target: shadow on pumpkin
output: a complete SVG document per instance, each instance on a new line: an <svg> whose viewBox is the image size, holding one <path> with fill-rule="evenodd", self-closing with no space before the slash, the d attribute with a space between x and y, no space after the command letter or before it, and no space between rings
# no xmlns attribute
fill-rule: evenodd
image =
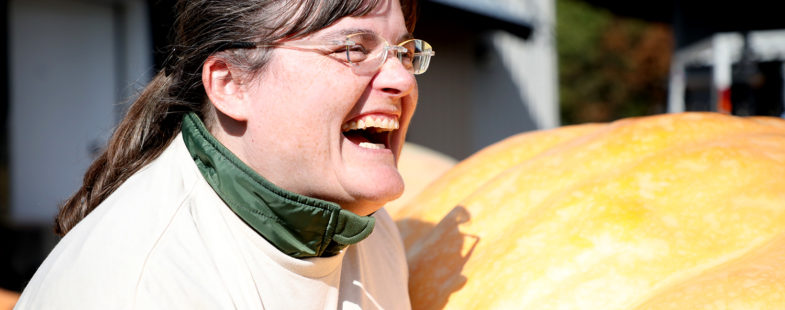
<svg viewBox="0 0 785 310"><path fill-rule="evenodd" d="M413 309L441 309L446 305L451 294L461 289L467 283L467 278L461 274L464 266L468 261L480 240L479 236L463 233L460 229L461 225L470 221L472 215L462 206L456 206L436 225L412 219L399 220L398 226L407 229L425 229L429 231L424 237L412 243L407 249L407 257L410 272L409 285L409 292Z"/></svg>

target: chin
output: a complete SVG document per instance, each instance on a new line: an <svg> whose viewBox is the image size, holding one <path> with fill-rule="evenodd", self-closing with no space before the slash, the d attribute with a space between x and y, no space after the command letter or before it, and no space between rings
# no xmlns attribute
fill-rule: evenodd
<svg viewBox="0 0 785 310"><path fill-rule="evenodd" d="M372 178L358 178L350 180L345 186L346 191L352 198L348 201L341 203L341 207L359 215L368 215L380 209L387 203L401 196L404 189L404 183L402 178L396 169L393 173L386 173L383 175L376 175Z"/></svg>

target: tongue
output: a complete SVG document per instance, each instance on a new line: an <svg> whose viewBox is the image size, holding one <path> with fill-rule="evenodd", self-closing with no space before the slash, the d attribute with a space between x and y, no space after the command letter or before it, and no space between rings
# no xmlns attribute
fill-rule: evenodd
<svg viewBox="0 0 785 310"><path fill-rule="evenodd" d="M359 143L366 142L370 142L370 140L359 131L350 131L344 133L344 136L353 143L359 145Z"/></svg>

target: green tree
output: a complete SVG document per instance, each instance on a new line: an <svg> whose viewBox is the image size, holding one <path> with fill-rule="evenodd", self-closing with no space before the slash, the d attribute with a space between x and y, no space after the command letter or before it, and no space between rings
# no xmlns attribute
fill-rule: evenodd
<svg viewBox="0 0 785 310"><path fill-rule="evenodd" d="M667 94L667 79L673 43L671 31L668 25L615 16L606 10L594 7L579 0L557 0L557 44L559 67L560 112L563 125L588 122L605 122L626 117L654 114L664 111Z"/></svg>

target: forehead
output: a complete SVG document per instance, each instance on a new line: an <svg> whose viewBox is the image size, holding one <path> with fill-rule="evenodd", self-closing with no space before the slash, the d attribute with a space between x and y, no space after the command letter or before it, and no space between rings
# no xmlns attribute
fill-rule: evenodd
<svg viewBox="0 0 785 310"><path fill-rule="evenodd" d="M359 33L374 33L392 42L402 41L412 37L406 27L405 21L398 0L382 0L366 15L354 17L350 16L342 18L333 24L314 33L307 37L325 39L338 39L350 34Z"/></svg>
<svg viewBox="0 0 785 310"><path fill-rule="evenodd" d="M337 39L341 39L349 35L360 33L370 33L374 34L381 35L381 34L371 28L353 27L347 28L338 28L331 31L326 31L317 37L330 40ZM394 42L404 41L413 37L410 33L406 32L394 38Z"/></svg>

